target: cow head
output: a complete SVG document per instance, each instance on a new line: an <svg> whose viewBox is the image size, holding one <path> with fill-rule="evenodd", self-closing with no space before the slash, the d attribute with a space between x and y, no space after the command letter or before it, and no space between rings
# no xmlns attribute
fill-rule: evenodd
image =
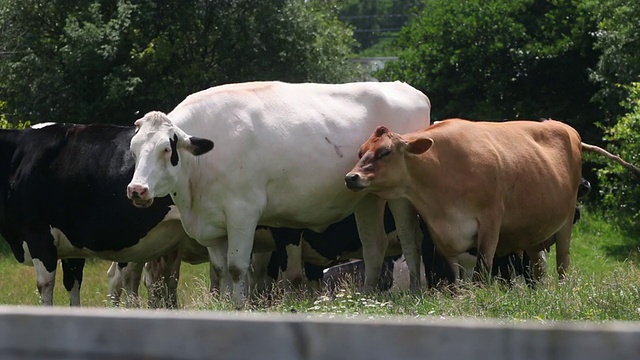
<svg viewBox="0 0 640 360"><path fill-rule="evenodd" d="M346 186L353 191L359 191L364 190L376 193L387 198L394 198L399 196L389 192L403 185L407 178L405 156L419 155L427 151L433 144L433 140L426 138L417 138L408 140L380 125L368 140L361 146L358 156L360 160L355 166L345 177Z"/></svg>
<svg viewBox="0 0 640 360"><path fill-rule="evenodd" d="M213 149L213 142L209 140L190 136L174 125L164 113L158 112L151 112L135 122L137 129L135 134L131 140L130 148L135 161L135 169L133 177L127 188L127 195L137 207L149 207L153 202L154 197L162 197L168 195L175 186L180 176L187 176L182 168L186 157L202 155Z"/></svg>

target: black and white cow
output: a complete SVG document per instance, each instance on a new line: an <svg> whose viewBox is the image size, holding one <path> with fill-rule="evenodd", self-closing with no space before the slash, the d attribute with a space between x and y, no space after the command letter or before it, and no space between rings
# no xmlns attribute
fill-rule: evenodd
<svg viewBox="0 0 640 360"><path fill-rule="evenodd" d="M123 262L145 262L156 258L174 249L187 238L180 222L179 215L168 196L158 199L151 207L143 209L132 206L124 190L133 174L135 164L128 147L136 128L131 126L59 124L48 123L21 130L0 130L0 233L9 244L16 259L22 264L33 264L36 270L37 285L43 304L52 305L57 260L63 258L64 284L71 297L71 305L80 305L79 293L85 257L94 256L109 260Z"/></svg>
<svg viewBox="0 0 640 360"><path fill-rule="evenodd" d="M123 304L127 306L134 305L139 301L138 296L139 286L141 281L148 290L148 303L150 308L178 308L178 297L177 293L181 264L185 262L194 265L209 262L208 250L190 238L186 238L177 248L153 260L143 263L130 262L126 263L113 262L107 271L109 300L115 305ZM267 290L278 277L278 273L272 277L267 274L267 268L271 255L275 250L275 243L270 229L263 227L258 227L255 233L252 257L252 264L248 282L257 293L262 293ZM216 275L210 265L210 276L212 280L208 291L212 292L216 290ZM123 290L127 292L126 297L122 297ZM283 270L284 278L287 272Z"/></svg>

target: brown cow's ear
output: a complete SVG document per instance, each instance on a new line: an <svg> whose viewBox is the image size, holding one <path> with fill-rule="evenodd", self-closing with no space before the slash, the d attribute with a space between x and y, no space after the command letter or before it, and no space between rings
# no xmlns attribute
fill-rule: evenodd
<svg viewBox="0 0 640 360"><path fill-rule="evenodd" d="M431 148L433 144L433 140L429 138L418 138L408 143L408 149L407 149L409 153L417 155L421 154L427 151Z"/></svg>

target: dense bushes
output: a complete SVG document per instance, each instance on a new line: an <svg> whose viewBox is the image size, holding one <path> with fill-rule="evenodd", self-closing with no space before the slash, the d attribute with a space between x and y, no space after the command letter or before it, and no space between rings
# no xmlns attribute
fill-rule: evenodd
<svg viewBox="0 0 640 360"><path fill-rule="evenodd" d="M349 59L354 43L351 30L337 19L337 10L332 1L271 0L151 1L134 0L110 1L71 1L59 0L45 1L0 0L0 99L7 102L6 112L12 118L33 121L130 123L143 113L153 109L168 111L190 93L218 84L254 80L345 82L353 75Z"/></svg>
<svg viewBox="0 0 640 360"><path fill-rule="evenodd" d="M608 209L616 211L634 223L640 219L640 188L638 179L621 166L608 163L598 173L601 184L601 191L604 203ZM605 139L609 142L609 150L636 165L640 165L640 112L640 83L634 83L627 88L630 94L628 99L625 103L628 113L618 119L617 123L606 131Z"/></svg>

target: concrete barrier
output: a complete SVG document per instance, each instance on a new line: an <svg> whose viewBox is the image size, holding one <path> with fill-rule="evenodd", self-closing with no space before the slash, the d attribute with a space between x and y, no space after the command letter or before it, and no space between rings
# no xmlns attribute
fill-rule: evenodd
<svg viewBox="0 0 640 360"><path fill-rule="evenodd" d="M534 359L617 359L640 359L640 324L615 322L602 324L586 323L508 323L487 320L394 318L388 319L334 319L294 315L273 315L269 314L160 311L105 309L80 309L0 306L0 359L281 359L489 359L493 360Z"/></svg>

